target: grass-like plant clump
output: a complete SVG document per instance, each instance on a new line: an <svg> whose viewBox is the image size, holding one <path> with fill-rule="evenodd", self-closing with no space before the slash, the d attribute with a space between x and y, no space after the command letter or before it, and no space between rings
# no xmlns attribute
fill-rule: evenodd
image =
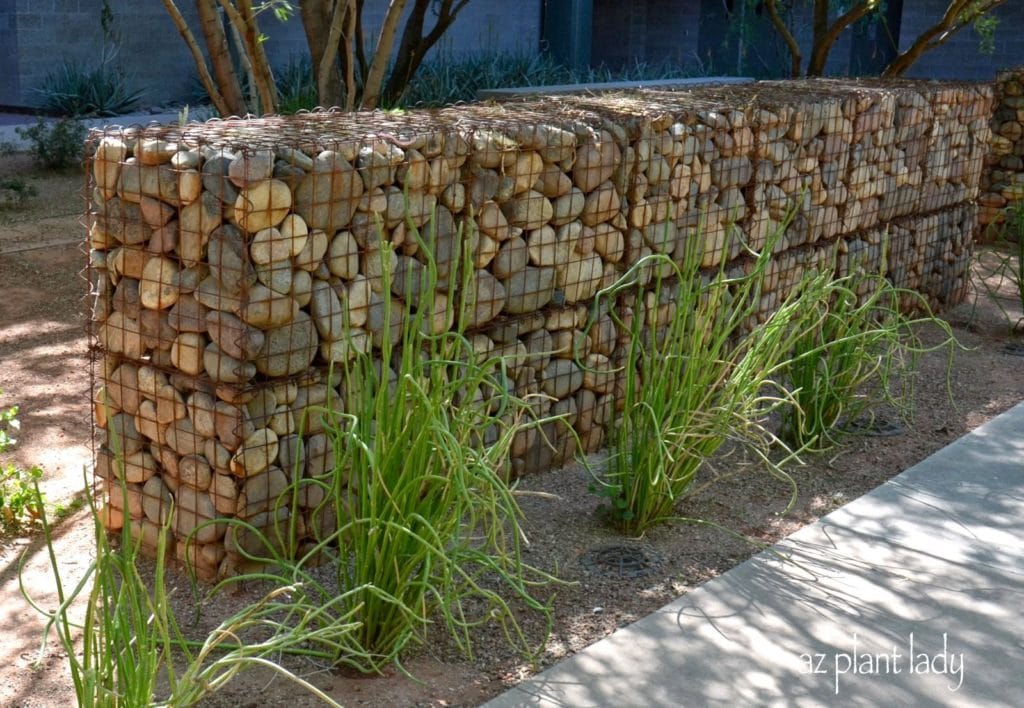
<svg viewBox="0 0 1024 708"><path fill-rule="evenodd" d="M297 545L287 523L263 533L240 521L231 521L235 532L261 539L261 551L250 555L250 561L271 566L297 588L295 595L311 605L327 608L316 620L328 624L354 620L353 636L360 651L340 651L331 661L374 672L399 659L412 643L423 642L431 626L438 625L469 655L472 651L472 632L492 622L501 627L510 643L530 658L539 650L519 627L516 611L534 611L550 620L550 608L534 596L536 586L554 579L522 562L520 511L505 477L512 439L521 429L546 422L530 418L531 402L510 393L502 359L477 360L461 326L442 332L431 321L439 281L432 247L421 242L421 251L429 256L418 287L422 297L395 313L388 297L375 304L382 322L402 322L396 343L384 335L378 355L356 352L332 371L342 393L315 412L324 426L334 453L332 474L296 480L292 495L283 495L275 515L296 519L295 498L313 494L324 500L309 517L317 542L291 561L287 553ZM464 265L448 274L447 301L456 304L459 293L471 293L472 270ZM471 238L455 238L463 245L462 264L471 263ZM477 304L464 298L458 308L463 314ZM390 291L390 276L384 272L382 292ZM327 559L330 573L316 568ZM391 245L381 242L384 258ZM421 239L410 223L411 238Z"/></svg>
<svg viewBox="0 0 1024 708"><path fill-rule="evenodd" d="M979 280L988 295L1006 318L1012 332L1019 333L1024 329L1024 317L1014 318L1006 308L1002 301L1002 290L1007 287L1016 298L1022 312L1024 312L1024 201L1018 201L1008 206L1006 221L997 227L990 228L995 237L992 247L980 247L977 252L976 262L979 273Z"/></svg>
<svg viewBox="0 0 1024 708"><path fill-rule="evenodd" d="M806 299L809 316L804 318L803 330L780 373L793 404L782 408L782 437L795 448L826 448L839 442L841 434L857 426L870 426L877 408L886 403L904 420L911 415L917 365L921 355L929 350L952 346L955 342L949 324L930 315L927 303L920 294L895 287L886 277L884 260L879 272L871 273L859 268L843 277L818 281L814 296ZM924 325L938 326L947 336L938 344L930 347L924 345L917 332ZM912 306L922 314L915 316L900 310Z"/></svg>
<svg viewBox="0 0 1024 708"><path fill-rule="evenodd" d="M659 253L639 260L613 287L598 294L601 299L635 288L630 322L615 314L630 336L624 364L623 408L611 425L607 470L598 478L595 491L609 498L610 520L626 533L637 534L674 516L675 506L689 489L702 463L731 440L757 452L775 475L786 476L777 463L770 461L769 450L778 441L766 422L771 413L787 404L787 396L773 382L778 369L793 349L807 311L803 299L811 288L798 288L766 321L753 327L761 299L765 271L771 258L771 241L758 253L751 253L747 268L740 271L722 266L702 273L702 238L689 238L678 263ZM645 293L643 272L654 273L654 291Z"/></svg>

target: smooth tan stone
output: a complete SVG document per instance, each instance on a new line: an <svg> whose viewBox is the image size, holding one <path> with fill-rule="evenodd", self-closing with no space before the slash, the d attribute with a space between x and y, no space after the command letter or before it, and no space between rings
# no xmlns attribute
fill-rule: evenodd
<svg viewBox="0 0 1024 708"><path fill-rule="evenodd" d="M267 228L276 226L282 222L292 205L292 196L287 184L279 180L271 179L249 185L240 191L234 205L234 218L239 227L249 233L255 233Z"/></svg>
<svg viewBox="0 0 1024 708"><path fill-rule="evenodd" d="M177 283L179 268L177 263L167 258L158 256L149 259L145 265L139 285L139 297L143 306L152 309L165 309L170 307L178 301L180 293Z"/></svg>

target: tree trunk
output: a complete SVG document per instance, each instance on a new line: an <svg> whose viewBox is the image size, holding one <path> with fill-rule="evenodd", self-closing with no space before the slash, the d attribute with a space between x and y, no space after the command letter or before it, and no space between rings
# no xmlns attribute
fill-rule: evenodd
<svg viewBox="0 0 1024 708"><path fill-rule="evenodd" d="M824 73L829 55L833 46L844 30L875 10L879 4L879 0L860 0L829 26L828 19L828 0L816 0L815 8L814 37L812 51L807 71L808 76L819 76Z"/></svg>
<svg viewBox="0 0 1024 708"><path fill-rule="evenodd" d="M455 21L459 13L470 0L442 0L436 11L438 18L429 33L423 35L423 29L426 12L431 3L430 0L417 0L404 29L395 63L383 94L384 100L390 105L398 102L429 51Z"/></svg>
<svg viewBox="0 0 1024 708"><path fill-rule="evenodd" d="M242 115L246 113L245 102L240 83L230 53L227 38L220 13L217 9L215 0L196 0L196 7L202 32L219 91L224 100L226 111L221 115Z"/></svg>
<svg viewBox="0 0 1024 708"><path fill-rule="evenodd" d="M790 73L792 78L796 78L800 77L802 72L801 68L802 56L799 44L792 33L779 14L776 0L765 0L765 6L768 12L773 25L785 42L789 51L791 58L791 66Z"/></svg>
<svg viewBox="0 0 1024 708"><path fill-rule="evenodd" d="M314 82L317 87L318 103L324 107L338 105L341 100L341 82L337 59L338 46L336 41L332 46L331 37L335 15L341 10L347 8L348 0L304 0L300 4L301 17L310 53Z"/></svg>
<svg viewBox="0 0 1024 708"><path fill-rule="evenodd" d="M393 46L399 20L407 0L390 0L372 60L363 89L363 94L360 107L365 110L370 110L377 107L380 99L384 74L390 59L391 50Z"/></svg>

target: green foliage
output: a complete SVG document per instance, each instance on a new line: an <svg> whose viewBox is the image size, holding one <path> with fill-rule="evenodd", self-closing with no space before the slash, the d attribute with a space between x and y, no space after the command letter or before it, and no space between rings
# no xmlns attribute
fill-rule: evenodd
<svg viewBox="0 0 1024 708"><path fill-rule="evenodd" d="M67 118L49 122L40 117L35 124L27 128L17 127L16 132L21 138L30 142L32 154L39 165L48 169L60 169L80 162L87 130L77 119Z"/></svg>
<svg viewBox="0 0 1024 708"><path fill-rule="evenodd" d="M6 178L0 178L0 208L9 206L18 207L23 206L29 199L37 194L36 188L20 177L10 177Z"/></svg>
<svg viewBox="0 0 1024 708"><path fill-rule="evenodd" d="M284 654L322 656L324 644L335 648L352 629L344 623L319 631L308 630L308 616L321 610L283 600L293 588L280 587L221 622L201 643L186 640L169 601L166 578L169 527L172 511L168 509L164 527L159 532L152 578L145 575L139 554L141 540L129 523L122 528L118 542L112 545L91 495L87 495L92 515L97 556L74 587L64 585L50 524L36 485L34 491L59 601L56 610L36 603L24 581L24 557L19 568L20 590L30 605L47 619L39 656L45 657L51 631L64 649L79 706L105 708L128 706L190 706L223 687L245 667L258 665L271 668L330 705L338 705L312 685L275 663ZM70 607L84 597L85 617L81 624L71 618ZM164 698L155 701L158 686L166 686Z"/></svg>
<svg viewBox="0 0 1024 708"><path fill-rule="evenodd" d="M1008 287L1016 297L1022 312L1024 312L1024 201L1012 202L1008 209L1005 223L995 228L990 227L990 233L994 234L994 242L991 247L979 247L976 253L975 261L980 283L1007 320L1012 331L1020 330L1024 321L1024 317L1015 320L1003 304L1000 294L1004 287Z"/></svg>
<svg viewBox="0 0 1024 708"><path fill-rule="evenodd" d="M370 355L355 352L333 372L342 393L317 412L330 441L335 468L323 477L296 480L292 493L282 497L272 515L286 521L262 532L237 519L229 521L228 537L258 539L260 550L250 560L266 564L296 587L296 601L324 608L315 625L322 628L354 621L352 636L360 650L342 646L331 660L371 673L399 659L411 645L424 641L429 626L440 625L468 655L472 653L472 632L496 622L512 645L532 659L538 650L520 629L513 606L538 612L550 622L550 608L534 597L533 585L554 579L524 564L521 555L520 510L504 478L512 439L526 428L547 422L533 419L532 403L510 394L507 370L499 357L475 362L472 345L461 331L437 333L429 321L439 276L431 259L418 285L423 297L396 313L387 298L378 307L385 323L395 315L403 322L397 346L386 336L381 343L382 366ZM294 561L296 500L300 497L324 499L312 512L307 526L316 532L315 544ZM453 268L448 275L448 302L457 302L457 293L473 292L471 267ZM326 554L334 571L328 582L311 567ZM471 238L459 238L462 264L471 264ZM421 243L420 253L433 253L410 222L409 235ZM385 268L383 291L391 289ZM462 301L463 313L476 304Z"/></svg>
<svg viewBox="0 0 1024 708"><path fill-rule="evenodd" d="M41 468L34 466L26 470L11 463L0 463L0 528L7 530L19 530L34 523L39 517L41 510L41 499L35 494L34 486L42 476ZM6 452L16 444L20 424L17 417L18 411L17 405L0 409L0 453Z"/></svg>
<svg viewBox="0 0 1024 708"><path fill-rule="evenodd" d="M873 418L875 408L886 402L904 418L911 416L915 375L920 355L931 349L923 345L915 330L918 326L928 323L939 327L948 336L935 348L951 346L955 341L948 324L931 316L926 302L918 293L897 288L886 278L884 263L879 273L867 273L860 270L839 279L824 278L814 284L815 291L807 301L814 315L805 321L802 333L796 342L790 359L782 369L781 376L790 392L793 404L782 409L782 436L791 446L825 448L839 442L841 433L866 415ZM914 318L900 310L912 306L926 315Z"/></svg>
<svg viewBox="0 0 1024 708"><path fill-rule="evenodd" d="M771 257L771 242L755 255L747 272L728 272L724 264L712 272L701 272L703 238L688 238L678 263L660 253L643 259L610 288L598 294L598 300L635 289L630 322L612 310L612 315L631 334L624 365L624 404L610 431L607 468L595 487L612 502L606 510L611 521L625 533L636 534L672 517L677 503L689 489L702 463L730 439L764 459L772 473L793 483L768 456L769 448L778 441L763 421L787 402L783 392L774 392L773 376L792 348L807 310L801 299L804 288L789 298L761 325L756 320L764 274ZM644 281L653 270L654 292L645 292Z"/></svg>
<svg viewBox="0 0 1024 708"><path fill-rule="evenodd" d="M444 55L424 62L410 83L400 102L402 106L441 106L476 100L477 91L481 89L632 80L660 79L680 76L679 68L669 64L649 64L638 62L622 70L614 71L605 66L579 71L570 70L546 54L534 55L507 53L482 52L458 56Z"/></svg>
<svg viewBox="0 0 1024 708"><path fill-rule="evenodd" d="M126 113L136 106L145 91L132 89L132 79L110 61L104 60L92 68L66 61L57 69L46 77L37 92L41 97L40 107L50 113L65 117L114 116Z"/></svg>
<svg viewBox="0 0 1024 708"><path fill-rule="evenodd" d="M278 99L278 112L284 115L293 114L303 110L312 110L319 105L317 89L313 80L313 71L311 61L308 54L292 58L287 64L275 71L274 75Z"/></svg>

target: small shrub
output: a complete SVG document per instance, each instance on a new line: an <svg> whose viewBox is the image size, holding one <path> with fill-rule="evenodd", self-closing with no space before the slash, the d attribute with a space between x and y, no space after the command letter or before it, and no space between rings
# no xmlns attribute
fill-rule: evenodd
<svg viewBox="0 0 1024 708"><path fill-rule="evenodd" d="M17 127L16 132L21 138L30 142L32 153L37 163L46 169L59 169L78 163L81 159L84 142L87 132L83 124L76 119L66 118L51 122L38 118L35 124L27 128Z"/></svg>
<svg viewBox="0 0 1024 708"><path fill-rule="evenodd" d="M12 463L2 463L0 467L0 527L10 530L18 530L37 521L41 512L41 499L35 492L34 487L43 474L39 467L34 466L27 470L18 467ZM16 436L21 427L17 418L18 410L17 405L4 408L0 408L0 453L6 452L17 443Z"/></svg>
<svg viewBox="0 0 1024 708"><path fill-rule="evenodd" d="M11 177L7 178L0 178L0 208L7 207L19 207L24 205L29 199L37 194L36 188L19 177Z"/></svg>
<svg viewBox="0 0 1024 708"><path fill-rule="evenodd" d="M60 68L48 75L37 92L41 97L40 108L52 114L68 117L113 116L127 113L138 104L145 92L131 88L132 79L109 60L105 60L91 69L76 63L65 61Z"/></svg>

